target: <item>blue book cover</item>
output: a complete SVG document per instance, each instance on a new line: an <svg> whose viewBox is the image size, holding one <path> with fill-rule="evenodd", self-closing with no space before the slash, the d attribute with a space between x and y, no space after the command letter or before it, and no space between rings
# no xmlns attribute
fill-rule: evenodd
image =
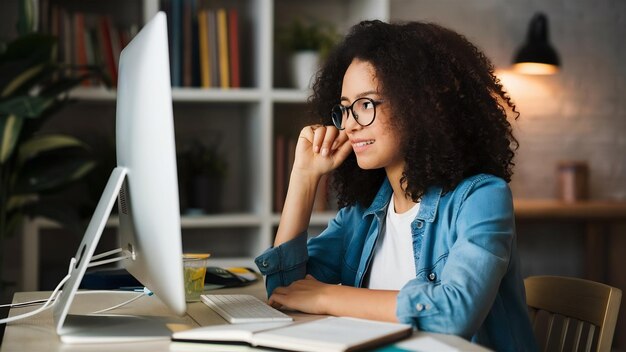
<svg viewBox="0 0 626 352"><path fill-rule="evenodd" d="M172 87L180 87L182 84L182 14L183 0L171 0L171 20L172 28L170 40L172 42L170 55L171 59L171 64Z"/></svg>

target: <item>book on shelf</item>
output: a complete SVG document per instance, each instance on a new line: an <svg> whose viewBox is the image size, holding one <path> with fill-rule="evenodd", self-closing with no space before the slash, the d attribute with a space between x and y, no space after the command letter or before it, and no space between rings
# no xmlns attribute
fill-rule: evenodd
<svg viewBox="0 0 626 352"><path fill-rule="evenodd" d="M183 41L182 49L183 53L182 58L182 85L188 87L192 86L193 81L192 72L192 39L193 23L192 19L193 15L192 1L185 1L183 5L182 37Z"/></svg>
<svg viewBox="0 0 626 352"><path fill-rule="evenodd" d="M171 83L172 87L178 87L182 86L182 31L183 17L182 19L183 11L183 0L171 0L170 3L171 7L170 14L171 17L168 23L171 27L171 35L169 36L170 46L170 65Z"/></svg>
<svg viewBox="0 0 626 352"><path fill-rule="evenodd" d="M239 88L241 86L240 77L240 70L239 47L239 33L238 24L239 18L238 11L235 9L229 9L228 14L228 37L229 43L228 43L230 63L230 72L231 74L230 79L230 83L231 87L235 88Z"/></svg>
<svg viewBox="0 0 626 352"><path fill-rule="evenodd" d="M58 38L58 52L57 57L58 61L73 66L100 66L104 72L108 75L113 86L117 84L117 67L120 53L123 48L131 39L136 32L137 24L130 24L120 25L114 22L110 15L84 10L69 10L56 3L46 6L50 9L48 18L43 21L41 31L52 35ZM73 70L68 68L67 75L72 74ZM84 81L82 85L90 85L89 81ZM87 71L78 69L79 74Z"/></svg>
<svg viewBox="0 0 626 352"><path fill-rule="evenodd" d="M219 349L221 345L224 350L228 350L227 345L238 344L295 351L314 352L334 352L367 350L379 346L391 343L409 336L414 332L410 325L345 317L327 317L311 321L290 323L234 324L201 327L173 333L172 339L176 345L171 347L184 349L184 343L205 343L209 345L201 345L210 351L211 346Z"/></svg>
<svg viewBox="0 0 626 352"><path fill-rule="evenodd" d="M241 87L240 49L239 28L241 21L238 8L218 7L210 7L207 2L198 0L167 0L161 2L161 9L165 11L169 19L168 26L170 45L170 60L173 86L190 87L215 88L227 89Z"/></svg>
<svg viewBox="0 0 626 352"><path fill-rule="evenodd" d="M106 16L101 16L99 22L99 34L101 48L104 54L105 64L113 85L117 85L117 80L118 74L116 61L113 50L112 44L111 44L113 40L112 35L112 22L110 17Z"/></svg>
<svg viewBox="0 0 626 352"><path fill-rule="evenodd" d="M283 207L286 195L288 176L286 168L286 144L285 137L281 135L277 135L275 139L274 162L275 167L274 178L274 210L277 212L281 212Z"/></svg>
<svg viewBox="0 0 626 352"><path fill-rule="evenodd" d="M229 75L230 77L229 68L229 60L227 30L227 14L225 8L219 8L216 13L217 30L218 42L218 56L220 76L220 82L219 86L224 89L229 88L230 86Z"/></svg>
<svg viewBox="0 0 626 352"><path fill-rule="evenodd" d="M208 88L211 86L210 67L210 60L208 40L208 13L205 9L198 12L198 38L199 44L200 66L200 70L201 82L200 86L204 88Z"/></svg>
<svg viewBox="0 0 626 352"><path fill-rule="evenodd" d="M209 60L210 77L211 79L210 83L210 87L218 87L220 84L220 78L218 49L217 20L216 11L212 9L207 9L207 27L208 32L207 36L209 52L210 59Z"/></svg>

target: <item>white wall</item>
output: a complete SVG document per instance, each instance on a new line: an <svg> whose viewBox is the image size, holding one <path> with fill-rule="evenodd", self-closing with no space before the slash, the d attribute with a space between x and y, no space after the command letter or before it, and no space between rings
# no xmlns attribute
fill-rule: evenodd
<svg viewBox="0 0 626 352"><path fill-rule="evenodd" d="M626 1L618 0L524 0L512 1L490 0L442 0L436 1L414 0L392 0L391 20L425 20L439 23L463 34L480 47L494 63L505 85L518 105L522 116L513 124L520 144L512 187L515 196L527 198L555 197L556 182L555 171L558 160L571 159L588 161L590 169L590 194L593 199L626 199L626 46ZM561 56L562 70L558 75L546 77L531 77L506 72L516 49L523 43L531 16L540 10L548 16L551 41Z"/></svg>

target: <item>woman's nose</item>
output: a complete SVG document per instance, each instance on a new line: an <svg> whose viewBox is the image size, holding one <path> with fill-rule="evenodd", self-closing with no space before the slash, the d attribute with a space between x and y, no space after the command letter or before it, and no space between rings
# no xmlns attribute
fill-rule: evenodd
<svg viewBox="0 0 626 352"><path fill-rule="evenodd" d="M352 109L349 109L347 118L345 122L345 129L348 131L356 130L362 128L362 127L356 120L356 118Z"/></svg>

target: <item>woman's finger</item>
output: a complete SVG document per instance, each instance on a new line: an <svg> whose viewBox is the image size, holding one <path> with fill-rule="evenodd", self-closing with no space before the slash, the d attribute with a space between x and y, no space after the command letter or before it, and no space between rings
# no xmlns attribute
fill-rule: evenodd
<svg viewBox="0 0 626 352"><path fill-rule="evenodd" d="M334 154L334 159L333 163L337 165L339 165L349 156L353 149L351 144L348 139L343 142L343 144L338 145L338 148Z"/></svg>
<svg viewBox="0 0 626 352"><path fill-rule="evenodd" d="M323 143L326 132L326 126L316 125L314 126L310 126L312 127L314 136L313 137L313 149L314 153L319 153L321 150L322 143Z"/></svg>
<svg viewBox="0 0 626 352"><path fill-rule="evenodd" d="M276 297L281 297L281 295L276 295L274 294L269 298L268 303L269 305L277 309L279 309L283 307L283 306L278 300L282 299L280 298L276 299L278 298Z"/></svg>
<svg viewBox="0 0 626 352"><path fill-rule="evenodd" d="M332 126L327 126L325 129L325 135L322 143L321 150L321 155L323 156L327 156L331 154L332 146L339 133L339 130Z"/></svg>
<svg viewBox="0 0 626 352"><path fill-rule="evenodd" d="M340 146L348 140L347 133L346 135L345 131L341 131L337 130L338 131L338 135L333 142L331 149L331 153L336 151L339 147Z"/></svg>

